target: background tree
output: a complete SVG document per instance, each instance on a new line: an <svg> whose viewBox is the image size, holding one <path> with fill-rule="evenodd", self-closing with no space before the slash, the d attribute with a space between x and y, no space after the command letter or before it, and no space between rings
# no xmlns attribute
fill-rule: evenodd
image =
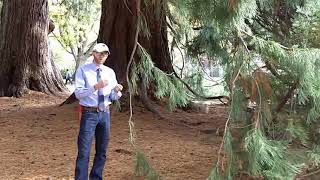
<svg viewBox="0 0 320 180"><path fill-rule="evenodd" d="M142 24L137 24L137 19L138 17L135 11L137 0L121 1L102 0L102 11L98 41L99 42L105 42L111 48L111 54L106 63L108 65L114 69L120 82L125 82L126 70L135 41L135 34L137 26L141 26L141 30L139 34L139 44L147 50L156 66L167 73L173 72L168 46L167 27L166 18L167 6L166 1L155 1L151 2L143 1L141 8L141 18L138 22Z"/></svg>
<svg viewBox="0 0 320 180"><path fill-rule="evenodd" d="M57 70L53 62L49 57L48 50L48 28L49 24L48 15L48 2L45 0L40 1L36 0L27 1L21 0L9 1L5 0L3 3L3 7L1 16L0 39L0 63L5 65L0 68L0 76L2 77L0 81L0 96L15 96L19 97L26 93L28 89L53 94L64 91L64 87L61 76Z"/></svg>
<svg viewBox="0 0 320 180"><path fill-rule="evenodd" d="M97 35L97 27L100 16L100 6L101 0L59 0L52 3L50 7L50 15L55 22L57 27L57 33L54 33L54 36L58 41L65 51L72 55L75 60L76 64L75 70L79 67L79 65L85 62L90 55L94 44L96 43Z"/></svg>
<svg viewBox="0 0 320 180"><path fill-rule="evenodd" d="M121 83L126 82L126 76L129 70L130 80L127 85L131 93L138 93L144 97L151 94L168 101L171 108L185 105L192 99L199 97L190 95L188 88L189 84L181 81L174 71L168 47L168 27L172 36L171 49L176 48L185 51L184 55L196 69L201 63L196 63L200 57L207 57L212 63L221 65L225 71L224 81L226 89L230 98L230 112L225 125L223 138L218 155L218 160L215 167L210 174L209 179L232 179L245 174L254 178L277 179L292 179L302 173L305 168L316 169L320 163L318 141L315 137L319 136L320 86L319 62L320 52L317 45L316 38L319 31L316 1L262 0L239 1L229 0L204 0L200 2L195 0L157 1L116 1L102 0L102 14L98 42L104 42L110 46L112 52L106 64L114 68ZM137 153L137 169L139 173L148 177L158 178L158 174L149 164L141 151L134 146ZM192 84L200 86L197 82Z"/></svg>
<svg viewBox="0 0 320 180"><path fill-rule="evenodd" d="M287 40L289 41L288 44L293 44L300 47L319 48L320 48L319 40L320 36L320 14L319 16L320 8L320 2L316 1L308 1L310 2L306 3L303 9L299 9L298 14L297 12L294 16L293 23L293 29L291 32L291 38Z"/></svg>
<svg viewBox="0 0 320 180"><path fill-rule="evenodd" d="M300 12L310 12L310 7L314 7L315 1L238 1L201 1L173 1L176 12L189 22L189 26L197 25L196 31L187 43L189 54L195 56L203 54L209 56L211 60L216 61L224 67L226 73L225 77L231 101L230 108L230 113L226 123L223 139L218 154L225 152L219 157L215 167L210 175L209 179L232 179L242 175L238 172L244 172L248 175L255 178L276 179L293 179L302 172L305 164L315 168L319 161L313 157L318 156L318 141L314 141L314 126L318 127L319 111L318 101L319 97L319 70L319 49L315 49L311 43L303 43L295 38L302 36L309 40L314 34L304 34L313 28L312 32L317 32L316 24L302 27L293 24L299 22L309 24L305 21L297 21ZM297 151L302 151L301 156L291 156ZM306 149L295 148L303 145ZM181 21L176 21L179 27ZM262 24L257 28L256 24ZM298 36L288 36L294 34Z"/></svg>
<svg viewBox="0 0 320 180"><path fill-rule="evenodd" d="M106 64L115 70L119 82L126 85L126 81L127 69L134 47L138 42L141 47L139 53L134 56L150 60L150 63L144 64L140 64L140 68L136 68L137 79L133 78L135 82L140 78L140 83L139 87L141 99L148 109L160 115L160 114L151 104L148 97L147 88L149 81L146 79L158 78L157 84L162 83L167 83L171 84L165 88L158 88L156 96L161 97L165 95L170 95L170 101L172 106L176 106L178 100L186 104L186 96L177 96L173 94L179 94L174 87L177 82L171 82L171 79L161 73L173 73L173 68L169 53L167 33L166 14L167 6L166 1L148 2L142 3L141 12L137 13L136 8L138 1L114 1L104 0L102 3L102 11L98 41L106 43L110 47L111 54L106 62ZM71 95L62 105L66 103L70 103L76 100L74 95ZM157 69L157 73L151 73L151 69ZM140 63L139 58L135 58L135 63ZM135 33L139 30L138 34Z"/></svg>
<svg viewBox="0 0 320 180"><path fill-rule="evenodd" d="M307 9L313 1L306 3L299 1L238 1L209 1L180 0L176 1L169 1L171 8L170 14L166 14L170 19L174 33L179 37L176 41L180 40L177 44L182 44L188 51L188 56L195 58L205 55L225 68L225 80L231 101L230 112L225 127L217 164L211 173L208 179L229 179L236 178L242 172L252 177L271 179L293 179L301 173L306 164L316 169L319 153L317 142L313 137L315 126L319 117L319 83L319 49L313 49L308 46L300 46L298 42L291 39L290 34L299 32L293 24L294 19L301 9ZM180 85L174 83L170 74L161 74L157 66L153 66L154 58L151 51L144 47L143 40L139 38L134 40L138 42L138 53L135 60L136 65L131 69L132 85L143 76L157 85L156 94L169 97L183 95L186 91L175 94L169 93L163 93L162 89L174 89ZM137 153L138 170L142 171L145 176L158 176L146 161L138 161L144 158L143 153ZM259 24L262 20L257 17L263 13L267 15L271 24L265 23L256 29L250 25L254 23ZM296 146L304 146L306 149L298 149L302 152L299 157L293 155L297 152ZM163 75L167 76L169 80L162 83L156 79L165 79ZM113 30L102 33L106 36L118 31ZM135 13L134 8L131 8L131 16L140 15ZM104 27L108 24L116 24L120 22L110 20ZM142 0L141 13L146 3ZM125 8L137 5L127 3ZM273 17L265 11L276 13ZM115 65L115 69L121 72L121 68ZM186 101L174 101L178 104L182 104ZM128 59L130 53L124 53L128 57L122 59ZM127 63L120 61L122 67ZM122 18L126 21L129 14ZM138 24L139 20L130 21ZM130 43L134 38L128 38ZM110 17L118 13L111 13ZM187 33L187 37L180 35ZM143 12L141 16L149 12ZM181 24L183 18L185 24ZM185 26L189 26L187 32ZM151 171L153 175L147 174ZM140 1L130 1L135 3ZM186 89L183 85L181 89Z"/></svg>

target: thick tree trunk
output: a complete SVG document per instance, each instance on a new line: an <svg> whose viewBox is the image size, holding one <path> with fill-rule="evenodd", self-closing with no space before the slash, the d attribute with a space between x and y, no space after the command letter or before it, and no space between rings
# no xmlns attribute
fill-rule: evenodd
<svg viewBox="0 0 320 180"><path fill-rule="evenodd" d="M102 3L102 11L98 41L106 43L109 47L111 52L106 64L115 70L118 80L125 85L126 74L126 70L134 44L137 17L136 12L136 0L121 1L103 0ZM166 4L159 0L146 8L143 4L142 7L142 13L146 20L151 36L148 38L144 36L142 32L146 30L142 28L139 37L139 43L148 51L157 67L166 72L172 72L173 70L171 63L169 52L167 36L167 28L165 10ZM157 15L156 9L159 12Z"/></svg>
<svg viewBox="0 0 320 180"><path fill-rule="evenodd" d="M1 16L0 37L0 61L2 66L0 68L0 96L14 96L19 97L26 93L28 89L53 94L64 91L64 85L60 74L50 57L48 42L48 29L49 25L48 14L48 4L47 0L4 0L3 9Z"/></svg>
<svg viewBox="0 0 320 180"><path fill-rule="evenodd" d="M142 9L145 19L146 17L147 26L149 29L151 36L150 38L146 37L147 36L140 35L139 41L142 46L147 49L148 53L151 55L152 59L155 64L155 66L159 68L163 71L167 73L171 73L175 70L173 70L172 62L170 57L167 33L167 28L168 28L167 24L166 19L167 6L166 1L162 0L152 2L155 4L148 3L147 8L145 4L146 3L142 3Z"/></svg>
<svg viewBox="0 0 320 180"><path fill-rule="evenodd" d="M108 45L111 53L105 64L115 70L119 83L126 85L126 70L135 42L135 37L137 17L136 10L136 0L117 1L113 0L102 0L102 9L99 34L97 42L102 42ZM169 51L167 35L167 29L165 9L168 5L162 0L152 2L148 2L148 8L143 1L142 5L142 9L143 18L146 18L147 26L151 36L148 39L143 32L147 30L142 28L139 37L139 43L145 48L146 48L156 66L167 73L173 72ZM71 95L65 103L70 103L76 101L75 96ZM144 102L148 101L147 96L144 94ZM143 94L145 90L141 89Z"/></svg>

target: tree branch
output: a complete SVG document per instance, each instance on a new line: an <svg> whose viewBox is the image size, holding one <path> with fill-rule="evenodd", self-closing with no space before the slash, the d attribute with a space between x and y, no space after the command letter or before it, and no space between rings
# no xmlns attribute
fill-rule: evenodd
<svg viewBox="0 0 320 180"><path fill-rule="evenodd" d="M175 71L174 74L176 77L177 78L178 78L181 83L183 83L190 92L198 97L201 97L199 98L210 100L217 99L222 103L225 105L226 105L228 104L224 102L223 103L222 98L228 99L226 100L230 101L230 98L227 96L220 96L206 97L202 95L201 95L193 90L190 86L179 77L176 73Z"/></svg>
<svg viewBox="0 0 320 180"><path fill-rule="evenodd" d="M291 98L293 94L295 89L297 88L298 82L297 80L297 82L292 85L294 86L291 86L291 87L283 98L282 100L278 105L276 109L276 112L279 113L285 105L290 98Z"/></svg>
<svg viewBox="0 0 320 180"><path fill-rule="evenodd" d="M89 47L84 53L85 56L88 56L92 51L95 44L96 44L97 40L96 40L92 42L88 45Z"/></svg>
<svg viewBox="0 0 320 180"><path fill-rule="evenodd" d="M70 54L72 54L67 48L64 44L64 42L63 44L54 32L52 32L52 33L55 38L63 48L64 50Z"/></svg>
<svg viewBox="0 0 320 180"><path fill-rule="evenodd" d="M162 119L168 119L163 115L164 114L158 111L160 110L157 110L150 102L150 98L149 100L147 90L146 79L145 74L142 74L140 85L140 94L139 92L141 100L144 105L148 110L157 115Z"/></svg>

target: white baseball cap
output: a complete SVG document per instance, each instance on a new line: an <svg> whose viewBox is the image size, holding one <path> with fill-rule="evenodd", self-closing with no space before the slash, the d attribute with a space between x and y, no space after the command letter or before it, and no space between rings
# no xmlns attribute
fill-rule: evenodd
<svg viewBox="0 0 320 180"><path fill-rule="evenodd" d="M96 52L108 52L110 55L110 53L109 49L107 45L103 43L98 43L94 46L93 51Z"/></svg>

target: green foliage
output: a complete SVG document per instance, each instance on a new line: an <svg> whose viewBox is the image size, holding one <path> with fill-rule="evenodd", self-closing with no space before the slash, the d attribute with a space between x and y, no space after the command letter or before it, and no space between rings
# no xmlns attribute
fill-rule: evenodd
<svg viewBox="0 0 320 180"><path fill-rule="evenodd" d="M245 140L245 149L249 155L249 167L250 173L254 176L258 176L263 175L267 179L293 179L301 170L303 164L297 164L291 163L289 159L286 159L285 145L278 142L269 140L258 130L253 130L248 133L248 135Z"/></svg>
<svg viewBox="0 0 320 180"><path fill-rule="evenodd" d="M173 6L177 7L178 13L182 14L188 18L193 25L199 24L204 25L210 25L217 24L224 27L231 27L230 25L241 27L245 27L246 26L244 22L245 19L249 19L253 17L257 14L257 2L258 2L264 5L269 3L271 1L265 0L214 0L215 1L209 0L200 0L202 1L194 0L180 0L172 2Z"/></svg>
<svg viewBox="0 0 320 180"><path fill-rule="evenodd" d="M220 174L219 169L220 168L214 167L210 173L207 179L208 180L223 180L223 178Z"/></svg>
<svg viewBox="0 0 320 180"><path fill-rule="evenodd" d="M318 43L320 29L319 22L319 2L310 0L303 2L299 0L291 1L267 1L263 0L237 1L230 0L226 1L213 1L203 0L199 1L189 0L184 1L180 0L170 2L171 8L171 14L170 19L175 30L172 34L176 36L174 40L174 45L185 44L180 46L184 47L190 57L197 58L203 55L223 66L225 70L225 81L231 97L230 118L226 125L228 130L224 135L224 150L228 165L224 167L223 175L220 171L220 164L214 167L208 179L226 179L235 178L237 170L249 172L251 176L269 179L292 179L298 174L304 166L303 162L308 162L303 158L298 156L299 162L292 160L292 156L287 155L293 152L294 145L301 144L305 146L310 145L311 130L310 125L318 123L320 112L320 73L319 69L320 53ZM289 103L285 103L282 109L285 113L289 112L283 120L276 110L290 88L294 88L289 98L297 107L292 114L292 109L288 108ZM252 89L256 83L257 99L252 101L253 105L251 112L247 112ZM258 82L254 74L257 70L262 70L268 81ZM272 95L268 96L264 84L270 83ZM245 152L237 153L232 149L240 149L245 146ZM241 132L242 136L234 136L229 131ZM243 126L247 128L233 129L228 128L238 126ZM235 165L237 161L243 163L242 168ZM293 15L291 19L286 19L283 15ZM288 36L281 34L286 32L293 36ZM293 143L292 147L283 142ZM240 143L235 148L235 141ZM318 159L314 152L313 159Z"/></svg>
<svg viewBox="0 0 320 180"><path fill-rule="evenodd" d="M293 26L292 35L290 39L288 39L289 43L297 46L302 47L320 48L320 35L320 2L316 1L308 0L303 7L299 7L298 12L299 12L295 17L293 22Z"/></svg>
<svg viewBox="0 0 320 180"><path fill-rule="evenodd" d="M236 162L236 155L233 151L233 147L232 136L230 130L231 129L227 129L225 133L224 140L224 151L226 155L228 158L228 162L226 170L224 175L225 179L230 180L228 179L232 180L232 178L236 172L236 168L237 168L234 163Z"/></svg>
<svg viewBox="0 0 320 180"><path fill-rule="evenodd" d="M309 152L308 150L308 157L310 158L310 162L311 162L313 166L319 166L320 164L320 148L317 144L317 146L314 146L313 149L312 148Z"/></svg>
<svg viewBox="0 0 320 180"><path fill-rule="evenodd" d="M203 86L204 76L202 72L201 74L201 70L200 70L195 67L196 65L192 67L194 67L190 73L190 75L186 75L183 79L193 90L199 94L205 94ZM190 96L192 96L191 94Z"/></svg>
<svg viewBox="0 0 320 180"><path fill-rule="evenodd" d="M188 52L191 56L196 57L197 55L207 53L210 57L214 56L215 57L221 55L222 57L227 56L226 52L222 49L224 48L222 42L225 34L221 33L219 28L211 26L204 26L194 38L193 37L192 44L187 45L188 51Z"/></svg>
<svg viewBox="0 0 320 180"><path fill-rule="evenodd" d="M252 177L270 179L294 179L310 161L315 166L319 166L318 148L294 149L297 147L313 145L312 137L317 129L312 129L310 125L318 123L320 112L320 74L319 67L320 57L319 44L320 20L319 15L320 3L314 0L306 1L297 0L291 1L287 0L283 1L253 0L246 1L242 0L178 0L169 2L169 10L170 32L172 36L172 49L176 48L186 52L186 63L196 64L198 58L204 56L214 63L223 66L225 73L225 83L231 99L230 112L221 147L224 151L223 158L212 170L208 179L235 179L240 172L245 172ZM131 79L134 92L138 88L136 83L141 75L145 75L147 84L156 83L156 94L157 98L168 97L172 108L187 101L187 96L180 98L185 87L177 82L173 76L164 73L155 67L144 49L140 47L139 54L142 60L133 66ZM202 88L197 89L204 75L196 72L195 67L193 73L189 73L184 80L191 84L199 84L193 87L200 93ZM254 73L261 72L266 79L262 82ZM293 89L288 100L284 99L291 88ZM288 107L294 103L297 108L293 109ZM299 152L300 156L294 156L294 152ZM255 92L256 99L250 99ZM271 89L265 88L269 83ZM283 107L279 106L285 100ZM307 152L309 159L305 158ZM220 166L223 160L224 166Z"/></svg>
<svg viewBox="0 0 320 180"><path fill-rule="evenodd" d="M137 25L140 27L140 31L142 35L148 38L152 37L151 36L151 34L149 30L148 24L146 18L143 14L141 14L140 19L138 21L139 24Z"/></svg>
<svg viewBox="0 0 320 180"><path fill-rule="evenodd" d="M113 102L114 107L115 105L115 109L117 112L121 112L122 108L121 110L121 104L120 100L117 100Z"/></svg>
<svg viewBox="0 0 320 180"><path fill-rule="evenodd" d="M160 180L161 178L157 172L151 167L150 163L145 156L144 153L138 150L136 153L136 159L135 172L137 176L143 176L148 180Z"/></svg>
<svg viewBox="0 0 320 180"><path fill-rule="evenodd" d="M287 41L292 39L291 33L292 25L292 17L297 13L297 9L299 9L307 2L304 0L285 0L277 1L279 0L261 1L256 0L258 7L256 16L247 20L246 24L250 25L250 30L261 37L274 40L286 45L291 44Z"/></svg>
<svg viewBox="0 0 320 180"><path fill-rule="evenodd" d="M231 116L232 120L238 121L242 121L246 119L247 117L247 116L244 110L245 110L246 106L244 99L246 99L244 94L242 90L243 89L237 88L234 91L234 95L232 99L233 99L231 106Z"/></svg>
<svg viewBox="0 0 320 180"><path fill-rule="evenodd" d="M150 56L143 47L139 46L138 53L141 58L140 62L137 64L135 64L132 70L131 80L131 91L134 93L138 92L137 89L137 83L140 77L145 78L145 82L148 87L152 81L154 82L156 87L155 96L160 99L168 96L170 110L172 110L179 106L183 107L189 102L189 98L188 98L186 89L182 83L175 77L171 74L167 74L162 71L158 68L154 66Z"/></svg>
<svg viewBox="0 0 320 180"><path fill-rule="evenodd" d="M257 46L261 54L265 56L265 60L272 58L276 63L277 67L281 68L283 76L287 75L286 78L292 84L295 82L299 82L299 86L297 91L299 104L305 105L309 109L309 113L306 120L310 123L318 118L320 113L320 106L319 102L320 98L320 71L317 70L320 68L320 49L299 49L297 48L286 50L279 44L275 42L270 41L266 41L260 38L255 37L253 41Z"/></svg>
<svg viewBox="0 0 320 180"><path fill-rule="evenodd" d="M137 84L139 81L140 68L139 70L138 67L135 62L132 63L131 74L129 86L130 93L134 94L138 94L138 84Z"/></svg>
<svg viewBox="0 0 320 180"><path fill-rule="evenodd" d="M289 119L288 127L287 127L286 131L288 131L292 140L297 140L301 141L302 144L306 146L308 145L309 136L307 128L301 124L297 123L294 122L293 119Z"/></svg>
<svg viewBox="0 0 320 180"><path fill-rule="evenodd" d="M100 17L100 0L73 0L71 1L62 0L54 2L50 6L50 16L55 23L56 29L54 32L56 38L64 49L68 52L73 55L76 60L82 56L88 56L87 50L90 52L90 47L96 39L97 35L97 29L98 21Z"/></svg>

